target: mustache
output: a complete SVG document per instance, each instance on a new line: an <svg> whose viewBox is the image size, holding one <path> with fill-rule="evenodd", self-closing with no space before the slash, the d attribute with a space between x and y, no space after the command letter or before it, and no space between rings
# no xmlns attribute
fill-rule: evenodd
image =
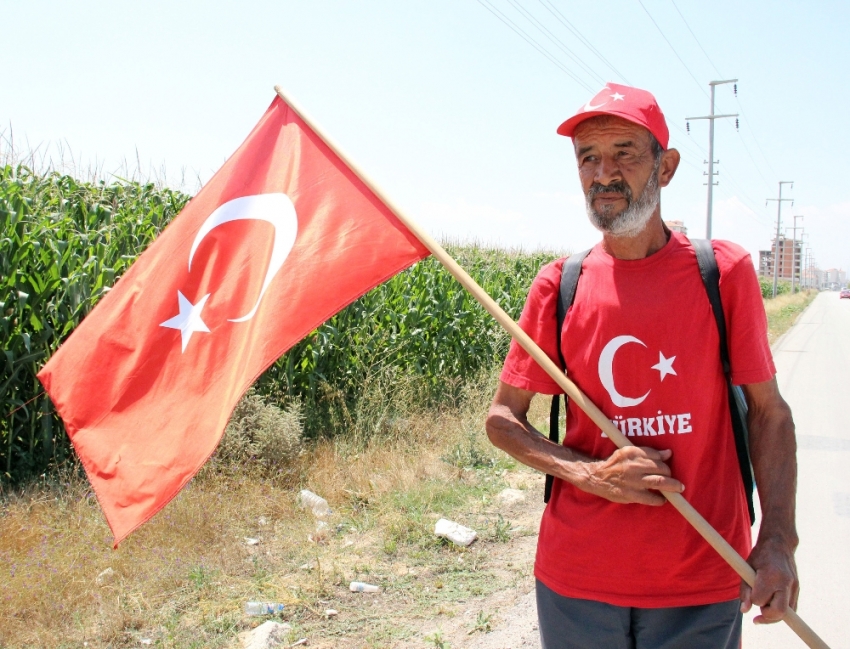
<svg viewBox="0 0 850 649"><path fill-rule="evenodd" d="M591 201L598 195L602 193L619 193L631 203L632 193L629 186L623 181L612 181L609 185L605 185L594 182L591 186L587 193L587 200Z"/></svg>

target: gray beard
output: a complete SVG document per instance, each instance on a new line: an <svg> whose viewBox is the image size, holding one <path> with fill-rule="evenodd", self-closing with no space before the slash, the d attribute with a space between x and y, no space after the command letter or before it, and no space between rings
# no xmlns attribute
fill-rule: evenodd
<svg viewBox="0 0 850 649"><path fill-rule="evenodd" d="M596 195L605 191L606 187L601 185L593 185L586 195L586 206L588 217L596 229L616 237L629 237L634 236L643 230L659 205L660 199L660 191L657 174L660 158L656 163L652 172L638 200L632 200L632 192L624 182L619 189L628 202L627 206L621 213L611 216L611 205L600 211L595 210L591 205Z"/></svg>

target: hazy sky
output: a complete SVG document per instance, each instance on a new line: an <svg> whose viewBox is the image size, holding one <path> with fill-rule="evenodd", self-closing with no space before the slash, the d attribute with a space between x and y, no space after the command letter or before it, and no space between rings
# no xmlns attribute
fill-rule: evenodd
<svg viewBox="0 0 850 649"><path fill-rule="evenodd" d="M798 3L667 0L627 0L577 3L560 0L433 0L162 2L0 0L4 80L0 85L0 131L18 147L57 155L59 143L81 168L123 173L140 165L143 175L160 174L194 192L241 143L273 98L273 84L280 83L408 213L434 234L507 246L575 250L587 248L600 238L586 220L570 141L555 134L556 127L610 80L644 87L656 95L671 127L671 145L680 149L684 160L671 186L662 195L663 217L684 220L692 236L704 236L706 192L703 161L707 158L708 122L692 121L686 135L685 117L709 113L708 81L738 77L738 98L729 85L717 88L717 112L741 113L739 132L733 120L717 121L716 144L720 184L715 190L714 237L738 241L754 254L769 246L776 220L776 181L796 181L783 195L796 201L783 206L783 226L792 226L796 214L820 267L850 269L850 194L844 136L850 96L845 76L850 66L850 4L843 2ZM544 54L505 24L494 12L524 31Z"/></svg>

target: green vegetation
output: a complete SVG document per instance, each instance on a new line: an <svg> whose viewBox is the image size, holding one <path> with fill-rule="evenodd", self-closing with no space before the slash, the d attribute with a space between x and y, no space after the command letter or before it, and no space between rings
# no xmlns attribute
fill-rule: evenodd
<svg viewBox="0 0 850 649"><path fill-rule="evenodd" d="M813 290L807 290L792 295L788 293L780 295L773 299L765 299L764 304L768 322L768 337L771 345L793 325L797 318L819 293Z"/></svg>
<svg viewBox="0 0 850 649"><path fill-rule="evenodd" d="M44 362L143 250L184 206L188 196L150 184L128 183L83 183L59 173L37 174L22 166L14 167L0 167L0 337L4 354L0 383L0 479L19 479L60 463L70 455L67 438L35 376Z"/></svg>
<svg viewBox="0 0 850 649"><path fill-rule="evenodd" d="M769 277L759 276L759 280L762 297L765 299L769 299L773 298L773 280ZM789 294L791 289L790 281L786 280L778 280L777 285L777 297L782 295ZM795 288L796 291L800 291L799 282Z"/></svg>
<svg viewBox="0 0 850 649"><path fill-rule="evenodd" d="M0 166L0 337L4 354L0 378L0 482L16 482L63 464L72 454L61 423L36 378L37 371L136 258L180 211L190 197L164 187L123 181L86 183L58 173L36 174L24 166ZM257 382L256 393L266 400L297 408L307 437L318 438L351 431L362 439L403 426L399 413L409 410L410 402L425 406L457 403L468 379L492 368L506 353L509 338L435 260L428 258L381 285L319 327L274 364ZM449 251L512 316L519 317L527 289L540 266L556 255L543 253L530 254L450 244Z"/></svg>

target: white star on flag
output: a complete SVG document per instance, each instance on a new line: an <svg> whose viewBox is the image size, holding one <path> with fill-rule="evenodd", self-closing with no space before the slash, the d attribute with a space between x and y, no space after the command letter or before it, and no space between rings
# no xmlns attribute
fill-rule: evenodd
<svg viewBox="0 0 850 649"><path fill-rule="evenodd" d="M668 359L664 357L663 353L659 352L659 363L650 368L660 371L660 379L662 382L668 374L677 375L676 371L673 369L672 365L676 358L676 355Z"/></svg>
<svg viewBox="0 0 850 649"><path fill-rule="evenodd" d="M614 100L615 101L620 101L624 100L624 95L623 95L619 93L615 93L611 95L610 95Z"/></svg>
<svg viewBox="0 0 850 649"><path fill-rule="evenodd" d="M185 351L193 332L205 332L209 334L210 330L201 318L201 312L210 294L204 295L197 304L193 305L178 289L179 314L176 316L160 324L161 327L176 329L180 330L181 335L182 347L181 354Z"/></svg>

